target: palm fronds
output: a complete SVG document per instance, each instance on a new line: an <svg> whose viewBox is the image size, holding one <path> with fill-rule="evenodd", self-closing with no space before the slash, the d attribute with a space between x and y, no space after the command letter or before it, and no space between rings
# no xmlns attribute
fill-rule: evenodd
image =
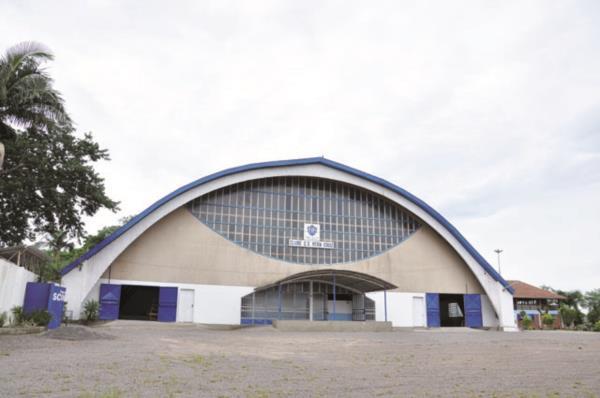
<svg viewBox="0 0 600 398"><path fill-rule="evenodd" d="M72 123L64 107L64 102L59 92L53 88L53 82L42 66L45 62L54 59L52 54L44 45L34 42L23 42L8 49L0 59L0 139L10 139L22 129L34 128L40 132L47 132L52 125L64 126Z"/></svg>

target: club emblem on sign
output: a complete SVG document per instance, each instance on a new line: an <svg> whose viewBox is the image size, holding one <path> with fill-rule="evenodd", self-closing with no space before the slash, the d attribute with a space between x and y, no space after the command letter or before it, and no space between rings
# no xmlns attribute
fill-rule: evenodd
<svg viewBox="0 0 600 398"><path fill-rule="evenodd" d="M309 241L319 241L320 239L320 225L318 224L310 224L306 223L308 224L304 224L304 240Z"/></svg>

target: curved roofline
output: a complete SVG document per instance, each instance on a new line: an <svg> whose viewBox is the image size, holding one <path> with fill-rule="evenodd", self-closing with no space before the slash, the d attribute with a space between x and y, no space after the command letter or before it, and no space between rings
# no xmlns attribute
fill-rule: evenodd
<svg viewBox="0 0 600 398"><path fill-rule="evenodd" d="M376 286L376 289L365 290L364 292L368 292L380 290L391 290L397 288L397 286L382 279L377 277L360 272L347 270L333 269L318 269L298 273L285 277L275 282L255 288L255 292L266 289L282 284L307 281L319 276L333 276L333 275L344 278L344 277L357 279Z"/></svg>
<svg viewBox="0 0 600 398"><path fill-rule="evenodd" d="M393 191L416 205L445 227L450 233L478 263L484 270L509 291L513 294L514 290L510 285L483 257L464 237L454 226L439 213L425 202L404 189L384 179L334 161L321 157L306 158L253 163L223 170L201 178L183 186L160 199L147 208L81 256L61 270L61 277L99 252L151 213L174 198L196 187L220 178L239 173L253 170L270 168L320 164L369 181Z"/></svg>

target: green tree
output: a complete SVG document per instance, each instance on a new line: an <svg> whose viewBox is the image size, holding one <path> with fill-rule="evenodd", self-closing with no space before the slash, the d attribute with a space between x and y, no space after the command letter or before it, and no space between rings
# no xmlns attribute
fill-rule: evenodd
<svg viewBox="0 0 600 398"><path fill-rule="evenodd" d="M562 290L556 290L551 289L556 293L565 297L566 299L562 301L562 304L566 306L575 310L576 314L574 321L573 320L574 325L578 325L584 323L584 315L580 308L585 307L585 302L583 293L579 290L564 291Z"/></svg>
<svg viewBox="0 0 600 398"><path fill-rule="evenodd" d="M48 247L47 254L51 257L52 261L44 267L39 274L40 276L40 281L60 281L60 271L66 266L95 246L131 219L133 217L125 217L118 220L121 222L117 225L107 226L98 230L96 234L88 235L83 239L84 244L76 248L72 243L62 241L63 233L59 233L52 236L47 239L46 246Z"/></svg>
<svg viewBox="0 0 600 398"><path fill-rule="evenodd" d="M559 310L562 321L566 327L573 327L576 320L578 316L578 313L576 309L567 305L563 303L563 304L560 305L560 309Z"/></svg>
<svg viewBox="0 0 600 398"><path fill-rule="evenodd" d="M579 290L564 291L562 290L554 290L554 292L567 298L562 302L567 305L574 308L580 309L584 304L584 297L583 293Z"/></svg>
<svg viewBox="0 0 600 398"><path fill-rule="evenodd" d="M42 63L52 59L52 55L39 44L23 43L8 50L0 61L0 141L6 145L6 154L0 174L0 246L18 244L25 240L36 240L37 236L64 233L63 240L68 241L85 237L83 216L91 216L103 207L115 211L118 203L106 196L103 180L92 167L93 162L109 159L107 151L100 148L88 132L83 138L76 137L72 122L66 113L60 95L52 86L52 81L42 68Z"/></svg>
<svg viewBox="0 0 600 398"><path fill-rule="evenodd" d="M600 306L600 289L595 289L585 293L584 298L585 306L590 309L595 308L599 308Z"/></svg>
<svg viewBox="0 0 600 398"><path fill-rule="evenodd" d="M45 62L53 59L53 55L43 45L33 42L23 42L8 49L0 59L0 170L2 169L6 142L14 139L28 129L33 129L41 133L49 134L50 126L59 126L70 125L71 121L65 110L61 95L52 87L53 81L42 67Z"/></svg>
<svg viewBox="0 0 600 398"><path fill-rule="evenodd" d="M587 319L590 323L594 324L600 321L600 289L595 289L585 293L584 299L586 308L588 309Z"/></svg>
<svg viewBox="0 0 600 398"><path fill-rule="evenodd" d="M11 245L18 244L25 239L34 240L40 235L55 234L61 231L67 232L63 239L82 239L85 235L82 215L94 215L100 208L117 209L117 203L106 196L103 180L95 171L90 163L109 158L105 150L100 149L88 133L83 139L75 138L72 128L61 128L48 135L38 134L32 131L18 136L8 145L4 171L0 171L0 245Z"/></svg>

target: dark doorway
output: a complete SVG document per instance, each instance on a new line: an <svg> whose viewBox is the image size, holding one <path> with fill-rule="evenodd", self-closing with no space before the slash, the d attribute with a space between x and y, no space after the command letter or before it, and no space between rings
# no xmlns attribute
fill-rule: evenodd
<svg viewBox="0 0 600 398"><path fill-rule="evenodd" d="M465 322L464 299L463 295L457 294L439 294L440 310L440 326L445 327L458 327L465 326Z"/></svg>
<svg viewBox="0 0 600 398"><path fill-rule="evenodd" d="M122 285L119 312L119 319L138 320L157 320L159 295L159 288L151 286L144 286Z"/></svg>

